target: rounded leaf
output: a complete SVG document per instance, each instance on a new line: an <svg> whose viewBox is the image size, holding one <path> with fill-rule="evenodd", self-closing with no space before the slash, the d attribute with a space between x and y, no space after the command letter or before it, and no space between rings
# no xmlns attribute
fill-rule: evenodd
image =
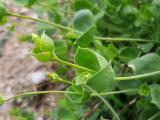
<svg viewBox="0 0 160 120"><path fill-rule="evenodd" d="M95 24L95 20L94 16L91 11L87 9L82 9L84 10L81 10L77 12L76 13L73 18L73 25L74 29L81 31L85 31L91 26Z"/></svg>
<svg viewBox="0 0 160 120"><path fill-rule="evenodd" d="M98 92L108 91L113 90L113 89L115 86L115 82L116 82L114 78L115 78L115 74L113 69L110 62L109 64L108 62L108 65L102 69L100 70L95 74L87 80L87 85L89 86Z"/></svg>

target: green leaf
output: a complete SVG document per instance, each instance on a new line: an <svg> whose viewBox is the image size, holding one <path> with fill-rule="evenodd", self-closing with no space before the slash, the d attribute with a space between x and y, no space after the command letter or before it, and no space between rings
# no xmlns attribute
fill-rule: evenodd
<svg viewBox="0 0 160 120"><path fill-rule="evenodd" d="M65 41L59 40L55 41L54 42L55 50L54 50L56 55L57 55L58 58L65 60L67 59L68 47Z"/></svg>
<svg viewBox="0 0 160 120"><path fill-rule="evenodd" d="M74 59L75 64L88 68L95 71L101 70L100 69L105 67L108 63L104 57L97 53L87 48L81 48L79 47L76 52ZM84 71L77 69L76 70L77 75L78 75L84 72Z"/></svg>
<svg viewBox="0 0 160 120"><path fill-rule="evenodd" d="M143 96L148 96L150 93L150 87L144 84L145 85L140 86L139 90L138 91L139 94Z"/></svg>
<svg viewBox="0 0 160 120"><path fill-rule="evenodd" d="M140 113L140 114L137 119L138 120L149 120L149 118L153 116L155 113L159 112L159 111L155 106L151 105L147 106L144 106L141 112ZM156 116L158 117L153 120L159 120L160 115L158 116Z"/></svg>
<svg viewBox="0 0 160 120"><path fill-rule="evenodd" d="M130 16L128 15L135 15L135 17L138 12L138 9L136 7L129 5L128 5L124 7L122 12L123 16L128 17Z"/></svg>
<svg viewBox="0 0 160 120"><path fill-rule="evenodd" d="M77 103L81 103L85 102L89 99L90 95L88 91L86 91L86 89L81 86L71 85L73 86L70 86L67 90L67 91L72 92L74 92L78 94L74 94L66 93L66 97L72 102Z"/></svg>
<svg viewBox="0 0 160 120"><path fill-rule="evenodd" d="M156 84L155 84L151 86L151 95L152 101L150 101L154 104L160 109L160 85Z"/></svg>
<svg viewBox="0 0 160 120"><path fill-rule="evenodd" d="M18 107L14 107L10 110L10 114L16 118L16 120L35 120L35 115L33 111L31 112L32 111L29 112L25 110Z"/></svg>
<svg viewBox="0 0 160 120"><path fill-rule="evenodd" d="M158 0L153 0L152 4L158 6L160 6L160 1Z"/></svg>
<svg viewBox="0 0 160 120"><path fill-rule="evenodd" d="M92 74L88 76L90 77L88 80L84 78L83 77L82 81L78 80L77 82L84 83L87 81L87 84L98 92L106 91L109 90L113 89L114 83L115 83L114 78L114 70L112 68L111 63L108 63L105 59L104 57L97 53L87 48L81 48L79 47L75 55L75 63L79 65L90 69L96 71L96 73L95 74L91 73L89 74ZM84 73L84 71L77 69L76 70L77 76L81 78Z"/></svg>
<svg viewBox="0 0 160 120"><path fill-rule="evenodd" d="M58 114L57 112L59 120L76 120L77 119L73 112L71 112L73 111L68 108L65 108L62 107L58 108Z"/></svg>
<svg viewBox="0 0 160 120"><path fill-rule="evenodd" d="M104 49L104 56L109 60L113 60L114 58L118 56L118 51L116 47L111 43L107 46L108 47Z"/></svg>
<svg viewBox="0 0 160 120"><path fill-rule="evenodd" d="M53 26L49 25L45 23L42 23L38 22L36 28L37 26L37 30L40 35L44 30L47 35L51 35L56 31ZM42 13L41 12L41 14L42 14Z"/></svg>
<svg viewBox="0 0 160 120"><path fill-rule="evenodd" d="M95 30L95 26L92 26L84 32L76 41L74 44L73 48L76 49L77 49L78 46L83 47L88 47L90 44L94 39Z"/></svg>
<svg viewBox="0 0 160 120"><path fill-rule="evenodd" d="M30 7L35 3L36 3L37 0L13 0L14 3L18 5L27 6L25 7Z"/></svg>
<svg viewBox="0 0 160 120"><path fill-rule="evenodd" d="M125 61L123 62L128 62L130 60L134 59L134 58L138 57L138 56L140 53L138 49L131 47L122 47L124 48L120 49L119 56L120 60Z"/></svg>
<svg viewBox="0 0 160 120"><path fill-rule="evenodd" d="M52 120L59 120L63 119L66 120L64 119L75 120L79 120L82 116L83 118L84 113L86 110L84 105L74 103L67 99L63 97L59 97L61 98L58 98L57 103L56 109L55 107L52 113Z"/></svg>
<svg viewBox="0 0 160 120"><path fill-rule="evenodd" d="M80 31L86 31L87 29L95 24L95 20L94 16L91 11L87 9L82 9L84 10L81 10L77 12L76 13L73 18L73 28Z"/></svg>
<svg viewBox="0 0 160 120"><path fill-rule="evenodd" d="M152 43L144 43L146 44L141 44L137 47L139 48L144 52L142 53L147 53L148 52L153 48L154 44Z"/></svg>
<svg viewBox="0 0 160 120"><path fill-rule="evenodd" d="M138 58L132 60L128 62L128 66L131 68L132 68L133 72L135 75L148 73L153 72L160 70L160 56L156 54L152 53L148 53L150 54L147 54ZM144 79L156 80L160 78L160 75L155 75L157 76L154 76L146 78Z"/></svg>
<svg viewBox="0 0 160 120"><path fill-rule="evenodd" d="M113 90L114 86L115 86L115 82L116 82L114 78L115 76L115 75L114 71L111 65L111 63L107 63L109 64L100 70L90 78L87 80L87 85L88 85L92 88L98 92L108 91Z"/></svg>
<svg viewBox="0 0 160 120"><path fill-rule="evenodd" d="M48 52L48 51L52 52L54 49L54 43L52 39L43 32L41 36L41 37L40 41L41 39L40 44L40 50L44 52Z"/></svg>

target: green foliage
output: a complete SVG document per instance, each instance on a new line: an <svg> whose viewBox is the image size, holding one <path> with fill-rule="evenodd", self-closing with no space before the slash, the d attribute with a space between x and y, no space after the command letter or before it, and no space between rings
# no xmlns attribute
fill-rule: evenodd
<svg viewBox="0 0 160 120"><path fill-rule="evenodd" d="M24 5L22 6L30 7L34 4L36 4L34 3L38 0L13 0L13 2L19 5Z"/></svg>
<svg viewBox="0 0 160 120"><path fill-rule="evenodd" d="M56 55L60 58L64 60L68 59L67 58L68 48L67 50L68 46L67 43L64 41L56 40L58 41L54 41L55 50L54 50Z"/></svg>
<svg viewBox="0 0 160 120"><path fill-rule="evenodd" d="M154 114L159 112L160 104L159 94L160 90L159 82L160 78L160 49L159 45L160 41L160 4L159 0L79 0L63 1L59 2L58 0L14 0L14 3L31 8L38 14L38 18L44 18L49 20L33 19L38 22L36 29L42 35L40 36L33 34L32 37L35 46L32 50L32 55L41 62L50 62L52 61L60 63L55 73L49 73L48 76L53 83L65 81L59 77L63 76L66 80L68 71L71 71L73 80L66 83L68 83L62 92L65 93L64 97L57 100L57 106L53 113L52 120L97 120L114 119L116 115L115 110L122 120L149 120L154 117L157 120L159 119L159 115L155 117ZM7 14L5 5L0 3L0 23L5 23ZM16 115L20 116L16 119L29 120L21 112L22 110L18 109ZM21 41L27 41L31 40L30 35L23 35L17 38ZM3 104L4 99L0 97L0 103ZM54 42L49 36L54 36ZM21 16L21 18L32 19L27 17ZM104 104L97 99L100 98ZM60 27L60 31L56 29ZM18 17L17 15L11 15Z"/></svg>
<svg viewBox="0 0 160 120"><path fill-rule="evenodd" d="M133 72L135 75L142 74L146 73L153 72L160 70L160 56L156 54L152 53L149 53L145 55L138 58L134 59L130 61L129 60L128 66L132 68ZM155 76L154 76L146 78L144 79L157 80L159 77L159 75Z"/></svg>
<svg viewBox="0 0 160 120"><path fill-rule="evenodd" d="M92 26L88 28L75 42L73 46L73 47L75 50L78 46L83 47L89 47L89 46L94 39L95 30L95 26Z"/></svg>
<svg viewBox="0 0 160 120"><path fill-rule="evenodd" d="M138 57L139 53L139 50L133 47L134 48L130 47L122 47L124 48L120 49L119 57L122 61L127 62L133 59L134 58Z"/></svg>
<svg viewBox="0 0 160 120"><path fill-rule="evenodd" d="M108 63L103 56L102 56L98 53L95 52L90 49L86 48L80 48L80 46L77 50L74 58L75 64L88 68L92 70L97 71L105 67ZM84 71L77 69L76 69L77 76L78 75L80 74ZM90 64L91 63L93 64Z"/></svg>
<svg viewBox="0 0 160 120"><path fill-rule="evenodd" d="M115 78L114 70L112 68L111 63L107 63L109 64L107 65L103 68L97 72L91 77L88 79L87 84L98 92L108 91L113 90L115 83L114 76Z"/></svg>
<svg viewBox="0 0 160 120"><path fill-rule="evenodd" d="M160 85L156 84L155 84L151 86L151 95L152 101L150 101L154 104L160 109L160 95L159 97L160 89Z"/></svg>
<svg viewBox="0 0 160 120"><path fill-rule="evenodd" d="M55 119L58 120L60 119L65 120L76 120L80 119L83 115L85 111L86 108L82 105L78 104L78 105L74 103L69 101L69 100L64 98L60 98L57 103L59 107L58 108L53 110L52 117L53 115L52 119L55 120Z"/></svg>
<svg viewBox="0 0 160 120"><path fill-rule="evenodd" d="M18 120L35 120L34 113L33 112L29 112L26 110L21 109L17 107L15 107L11 109L10 112L11 115L14 116L15 119Z"/></svg>
<svg viewBox="0 0 160 120"><path fill-rule="evenodd" d="M81 10L76 13L73 18L73 28L80 31L85 31L90 27L95 24L95 20L94 16L90 10L86 9L82 10Z"/></svg>

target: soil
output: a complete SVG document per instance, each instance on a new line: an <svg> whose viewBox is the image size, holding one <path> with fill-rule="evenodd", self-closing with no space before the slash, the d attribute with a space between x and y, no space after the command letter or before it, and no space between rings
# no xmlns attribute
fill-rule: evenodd
<svg viewBox="0 0 160 120"><path fill-rule="evenodd" d="M34 59L30 54L30 52L33 46L33 44L29 42L21 42L17 40L18 35L35 33L35 24L33 21L25 20L18 19L13 17L9 17L9 19L8 23L4 26L0 26L0 94L5 98L9 98L19 93L22 93L28 91L47 90L54 89L56 86L52 84L48 81L46 77L45 72L53 71L53 65L52 63L48 64L43 64ZM34 111L36 115L36 120L45 120L50 119L47 114L45 115L42 113L47 113L47 111L52 111L52 109L56 106L55 101L56 96L54 95L41 95L42 96L38 96L34 97L34 101L31 96L30 99L21 98L14 101L11 101L0 107L0 120L14 120L15 118L11 115L9 111L15 106L21 107L23 109L29 109L29 111ZM24 8L16 7L12 5L9 5L9 8L13 11L17 11L20 13L31 16L35 17L35 14ZM8 31L7 27L11 25L12 23L15 27L15 28L13 32L8 32Z"/></svg>

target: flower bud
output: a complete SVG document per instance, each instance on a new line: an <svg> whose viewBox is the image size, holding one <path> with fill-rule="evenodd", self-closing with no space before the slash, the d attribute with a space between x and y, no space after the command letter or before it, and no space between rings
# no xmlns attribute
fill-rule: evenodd
<svg viewBox="0 0 160 120"><path fill-rule="evenodd" d="M32 49L32 55L37 59L42 62L47 62L54 58L55 56L56 58L56 56L54 52L54 42L50 39L52 38L50 38L44 33L42 33L41 37L38 36L34 34L32 34L32 40L33 40L35 44L35 48Z"/></svg>
<svg viewBox="0 0 160 120"><path fill-rule="evenodd" d="M60 78L58 74L54 73L50 73L49 72L48 77L50 80L50 81L54 83L59 81Z"/></svg>

